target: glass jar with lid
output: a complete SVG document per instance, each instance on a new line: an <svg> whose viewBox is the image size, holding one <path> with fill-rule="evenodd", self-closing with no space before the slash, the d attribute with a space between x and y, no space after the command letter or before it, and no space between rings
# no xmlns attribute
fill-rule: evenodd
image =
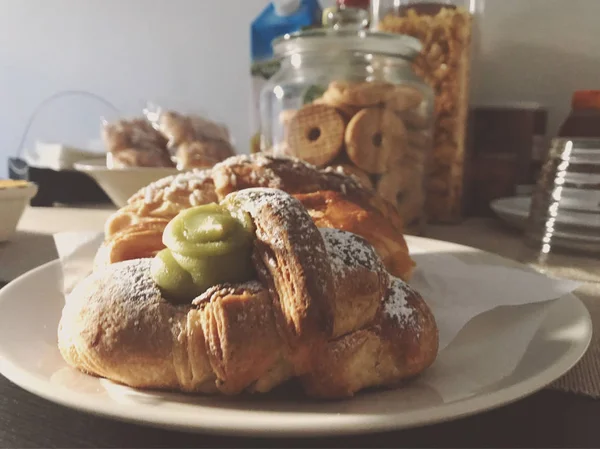
<svg viewBox="0 0 600 449"><path fill-rule="evenodd" d="M462 217L465 174L466 133L471 77L471 58L475 19L483 7L483 0L371 0L371 29L414 36L423 44L422 53L414 60L415 71L434 89L436 100L432 156L427 185L427 211L431 222L448 223L458 222Z"/></svg>
<svg viewBox="0 0 600 449"><path fill-rule="evenodd" d="M264 88L261 95L261 150L276 155L295 156L319 167L329 167L352 175L368 188L377 191L382 197L398 207L408 233L421 233L425 222L424 207L425 196L424 179L431 143L431 131L434 93L412 70L412 60L422 50L418 39L406 36L351 29L319 29L300 32L284 36L273 42L274 53L281 58L281 67Z"/></svg>

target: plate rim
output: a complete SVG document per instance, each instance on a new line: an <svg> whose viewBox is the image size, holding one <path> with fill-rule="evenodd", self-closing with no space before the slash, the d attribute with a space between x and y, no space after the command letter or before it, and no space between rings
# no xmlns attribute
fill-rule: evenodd
<svg viewBox="0 0 600 449"><path fill-rule="evenodd" d="M515 216L519 218L527 218L529 212L516 206L517 201L520 201L520 203L531 202L531 196L524 196L514 195L516 196L504 197L495 199L490 202L490 206L495 212L506 213L514 213Z"/></svg>
<svg viewBox="0 0 600 449"><path fill-rule="evenodd" d="M529 207L523 208L525 204L531 205L532 197L528 195L516 195L514 196L498 198L490 201L489 205L497 218L519 229L524 230L527 224L527 220L529 215ZM573 226L577 226L592 230L600 229L600 225L581 222L575 224L571 223L565 223ZM577 211L571 211L579 216L585 213Z"/></svg>
<svg viewBox="0 0 600 449"><path fill-rule="evenodd" d="M129 407L114 401L109 406L85 397L83 393L74 392L62 386L54 386L50 389L44 388L44 382L37 379L36 375L14 364L6 355L0 341L0 373L10 381L27 391L48 401L70 408L106 418L148 426L211 434L275 438L280 437L309 437L349 435L401 430L449 421L487 411L509 404L540 390L570 370L586 353L592 338L592 324L589 312L581 300L573 294L567 294L558 299L550 307L556 307L559 301L571 301L579 309L578 318L585 324L586 332L584 339L555 362L533 376L499 390L477 394L471 397L453 401L413 414L411 418L399 424L393 422L402 412L388 414L383 420L378 414L375 418L361 419L361 423L335 422L308 429L305 425L295 425L289 418L276 426L254 428L252 423L232 424L215 421L203 422L181 421L178 414L169 413L161 414L153 413L153 408L141 408L133 415ZM444 244L449 250L454 249L493 256L523 269L531 269L525 265L490 252L461 244L423 237L406 236L408 241ZM24 273L0 289L0 303L6 300L12 289L16 288L29 277L46 270L59 270L60 261L56 259ZM279 412L261 411L265 419L276 414L281 418ZM232 410L233 413L247 413L247 411ZM69 391L68 395L61 396L61 391ZM460 410L456 411L457 403Z"/></svg>
<svg viewBox="0 0 600 449"><path fill-rule="evenodd" d="M114 173L158 173L160 172L176 174L182 173L184 172L173 167L122 167L111 169L106 166L106 158L98 157L96 158L90 158L75 162L73 166L75 170L87 173L103 173L107 172Z"/></svg>

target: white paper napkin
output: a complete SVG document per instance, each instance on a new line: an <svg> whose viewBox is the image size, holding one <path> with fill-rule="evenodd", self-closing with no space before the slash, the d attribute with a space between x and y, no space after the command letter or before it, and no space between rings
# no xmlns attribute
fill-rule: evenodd
<svg viewBox="0 0 600 449"><path fill-rule="evenodd" d="M470 320L484 312L503 306L516 306L547 301L558 298L575 290L581 284L574 281L553 279L536 272L496 265L476 265L464 263L457 257L441 253L417 253L412 256L418 266L410 283L425 299L427 303L432 309L439 328L440 340L440 350L444 349Z"/></svg>
<svg viewBox="0 0 600 449"><path fill-rule="evenodd" d="M53 234L54 240L62 267L63 282L63 292L68 293L74 288L77 283L92 272L93 261L97 251L103 241L104 237L103 233L93 232L64 232Z"/></svg>

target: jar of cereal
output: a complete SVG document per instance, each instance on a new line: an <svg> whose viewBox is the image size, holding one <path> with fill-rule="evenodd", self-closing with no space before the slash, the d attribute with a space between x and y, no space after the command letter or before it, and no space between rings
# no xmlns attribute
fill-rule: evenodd
<svg viewBox="0 0 600 449"><path fill-rule="evenodd" d="M474 15L481 0L372 0L371 5L371 28L380 31L414 36L420 40L423 46L421 53L414 61L414 70L433 88L436 97L432 157L427 183L427 212L431 221L445 223L457 222L462 218L465 175L466 129L467 125L471 59L471 48Z"/></svg>
<svg viewBox="0 0 600 449"><path fill-rule="evenodd" d="M274 53L281 58L281 68L271 79L261 94L261 150L272 154L297 157L317 166L342 171L353 176L367 188L375 190L385 199L397 206L404 220L407 232L420 233L425 222L425 174L429 157L432 136L433 92L413 70L413 60L421 52L421 44L413 37L353 29L320 29L304 31L284 36L273 42Z"/></svg>

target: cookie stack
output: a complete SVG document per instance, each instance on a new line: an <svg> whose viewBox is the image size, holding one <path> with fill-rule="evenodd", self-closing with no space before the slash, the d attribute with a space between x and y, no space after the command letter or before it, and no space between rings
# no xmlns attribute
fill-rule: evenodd
<svg viewBox="0 0 600 449"><path fill-rule="evenodd" d="M284 141L275 148L274 153L295 156L319 167L330 166L355 176L364 185L375 190L384 198L397 206L407 226L420 225L423 214L425 165L431 142L429 129L431 123L426 99L420 89L407 85L396 85L385 82L360 82L332 81L321 96L297 110L285 110L280 116L280 122L284 129Z"/></svg>

